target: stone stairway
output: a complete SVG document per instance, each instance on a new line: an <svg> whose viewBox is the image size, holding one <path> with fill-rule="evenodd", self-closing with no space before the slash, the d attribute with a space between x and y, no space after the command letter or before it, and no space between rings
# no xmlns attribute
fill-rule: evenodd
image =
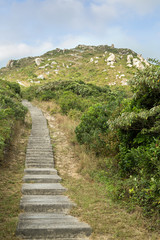
<svg viewBox="0 0 160 240"><path fill-rule="evenodd" d="M19 216L19 221L17 227L17 235L24 239L32 240L31 239L47 240L51 239L60 240L86 240L91 233L91 229L88 224L78 221L78 219L69 215L69 210L75 205L69 199L68 197L62 194L67 190L60 184L61 178L57 175L57 171L54 167L54 160L53 153L46 121L42 113L38 108L34 107L27 101L23 101L23 103L30 111L32 119L32 128L29 140L26 154L25 173L23 180L24 182L22 186L22 197L20 203L20 207L23 212Z"/></svg>

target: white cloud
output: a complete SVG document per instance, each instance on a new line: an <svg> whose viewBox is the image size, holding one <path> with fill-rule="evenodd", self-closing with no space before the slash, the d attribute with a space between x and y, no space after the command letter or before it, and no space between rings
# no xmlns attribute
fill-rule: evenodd
<svg viewBox="0 0 160 240"><path fill-rule="evenodd" d="M160 6L160 1L158 0L93 0L94 3L100 6L110 4L116 8L119 8L121 6L125 7L129 7L132 11L136 11L138 14L143 15L150 13L154 10L159 6Z"/></svg>
<svg viewBox="0 0 160 240"><path fill-rule="evenodd" d="M5 60L6 64L8 60L11 59L21 58L27 56L32 56L39 55L45 53L45 52L53 49L54 47L52 43L50 42L44 42L35 46L31 46L23 43L17 44L12 44L0 45L0 61L4 62Z"/></svg>
<svg viewBox="0 0 160 240"><path fill-rule="evenodd" d="M65 48L68 49L66 48L71 48L75 47L80 44L83 44L88 45L93 44L93 40L90 36L86 35L85 36L81 35L77 36L79 35L68 35L64 36L61 40L60 45L59 43L59 47L63 49Z"/></svg>
<svg viewBox="0 0 160 240"><path fill-rule="evenodd" d="M95 18L96 16L96 20L105 21L105 22L107 21L111 21L112 19L117 17L118 13L117 9L111 4L109 3L103 3L98 5L94 4L91 4L91 10L94 15Z"/></svg>

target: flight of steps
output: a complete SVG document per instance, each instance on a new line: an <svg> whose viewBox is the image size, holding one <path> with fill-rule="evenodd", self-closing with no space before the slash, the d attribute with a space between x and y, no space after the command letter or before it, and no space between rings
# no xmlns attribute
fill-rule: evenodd
<svg viewBox="0 0 160 240"><path fill-rule="evenodd" d="M32 240L30 239L47 240L51 239L60 240L86 240L91 233L91 229L89 225L80 221L76 218L69 215L69 210L75 205L69 199L68 197L63 195L66 190L60 183L61 179L57 174L57 172L54 166L54 160L52 148L50 141L49 132L46 120L40 110L27 101L23 101L23 104L30 110L32 119L32 128L29 140L26 154L25 173L23 180L24 182L22 186L22 197L20 202L20 206L23 212L19 216L19 221L17 227L17 235L23 239Z"/></svg>

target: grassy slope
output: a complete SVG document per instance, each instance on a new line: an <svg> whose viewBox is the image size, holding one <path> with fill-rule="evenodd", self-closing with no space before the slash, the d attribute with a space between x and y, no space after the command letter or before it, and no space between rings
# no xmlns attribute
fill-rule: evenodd
<svg viewBox="0 0 160 240"><path fill-rule="evenodd" d="M27 86L33 83L32 81L38 82L37 76L43 74L45 78L44 80L40 80L41 83L44 83L48 81L53 81L61 79L63 80L72 79L80 79L87 82L94 83L99 85L103 85L115 82L120 85L122 80L128 79L132 76L135 71L135 68L129 68L126 63L127 59L127 55L132 53L135 57L137 55L129 49L120 49L112 48L106 45L107 46L88 47L90 46L81 46L73 49L62 51L64 50L54 50L47 53L41 56L43 60L40 66L36 66L34 59L36 58L26 58L16 61L15 66L9 69L8 68L4 68L0 70L0 75L5 79L12 81L20 81ZM115 68L108 67L105 60L112 52L116 55L116 59ZM126 76L119 78L118 76L122 75L123 74ZM94 60L93 62L89 62L92 57ZM51 64L54 60L57 64ZM54 71L58 68L58 74ZM46 64L50 65L43 68ZM98 59L98 63L94 62Z"/></svg>
<svg viewBox="0 0 160 240"><path fill-rule="evenodd" d="M3 163L0 168L0 203L1 207L0 220L0 240L16 240L20 239L15 236L15 232L18 219L18 214L21 212L19 207L21 195L22 179L24 172L25 151L29 134L30 123L31 121L27 114L26 120L24 124L17 123L17 124L14 130L15 134L12 138L12 143L9 151L5 157Z"/></svg>

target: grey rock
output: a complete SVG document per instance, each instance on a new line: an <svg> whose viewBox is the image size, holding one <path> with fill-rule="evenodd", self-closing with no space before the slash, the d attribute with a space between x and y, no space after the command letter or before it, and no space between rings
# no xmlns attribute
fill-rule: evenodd
<svg viewBox="0 0 160 240"><path fill-rule="evenodd" d="M12 68L14 64L14 60L9 60L6 66L8 68Z"/></svg>
<svg viewBox="0 0 160 240"><path fill-rule="evenodd" d="M43 59L41 58L37 58L36 57L35 62L38 67L41 63Z"/></svg>

